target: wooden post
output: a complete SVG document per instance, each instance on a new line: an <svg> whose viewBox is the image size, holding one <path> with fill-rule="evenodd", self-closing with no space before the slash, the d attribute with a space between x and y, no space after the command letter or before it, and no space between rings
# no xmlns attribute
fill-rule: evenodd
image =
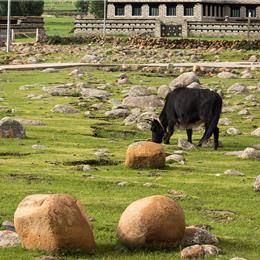
<svg viewBox="0 0 260 260"><path fill-rule="evenodd" d="M251 12L249 12L248 15L248 19L247 32L247 40L249 40L250 36L250 24L251 20L250 22L251 18Z"/></svg>
<svg viewBox="0 0 260 260"><path fill-rule="evenodd" d="M15 33L13 28L11 31L11 35L12 43L15 39Z"/></svg>
<svg viewBox="0 0 260 260"><path fill-rule="evenodd" d="M36 31L36 42L40 41L39 40L39 28L37 28Z"/></svg>

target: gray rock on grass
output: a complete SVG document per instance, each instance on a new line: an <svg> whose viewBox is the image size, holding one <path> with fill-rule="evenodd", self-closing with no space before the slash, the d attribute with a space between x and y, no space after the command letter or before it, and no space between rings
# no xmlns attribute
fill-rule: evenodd
<svg viewBox="0 0 260 260"><path fill-rule="evenodd" d="M50 111L57 113L78 113L79 111L79 110L69 105L63 104L59 104L55 105L53 109Z"/></svg>
<svg viewBox="0 0 260 260"><path fill-rule="evenodd" d="M0 138L18 138L22 139L26 137L26 133L25 129L21 123L9 117L5 117L0 120Z"/></svg>
<svg viewBox="0 0 260 260"><path fill-rule="evenodd" d="M260 192L260 175L258 175L255 180L254 187L255 191Z"/></svg>
<svg viewBox="0 0 260 260"><path fill-rule="evenodd" d="M195 72L185 72L173 80L169 85L170 89L173 90L174 88L181 87L186 87L195 82L199 83L199 79L196 74Z"/></svg>
<svg viewBox="0 0 260 260"><path fill-rule="evenodd" d="M177 144L178 147L183 149L186 150L191 150L196 149L195 145L192 144L187 141L182 139L178 139Z"/></svg>
<svg viewBox="0 0 260 260"><path fill-rule="evenodd" d="M17 233L9 230L3 230L5 231L0 231L0 248L11 247L15 247L20 245L20 240Z"/></svg>
<svg viewBox="0 0 260 260"><path fill-rule="evenodd" d="M224 172L225 175L238 176L245 176L245 174L239 171L233 169L229 169Z"/></svg>

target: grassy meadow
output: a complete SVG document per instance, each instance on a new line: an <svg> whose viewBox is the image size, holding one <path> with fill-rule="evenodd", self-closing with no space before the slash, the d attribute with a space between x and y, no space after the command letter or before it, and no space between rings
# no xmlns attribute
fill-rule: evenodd
<svg viewBox="0 0 260 260"><path fill-rule="evenodd" d="M259 143L259 138L249 135L260 123L260 114L259 107L248 107L255 120L249 123L235 112L221 115L231 119L233 123L229 126L220 126L220 139L225 146L216 151L210 148L203 148L185 153L187 165L168 164L164 170L141 169L135 170L126 168L123 163L127 146L137 140L148 140L151 132L138 130L134 127L124 126L122 119L108 120L103 114L113 106L109 101L103 102L101 110L93 112L92 118L85 118L83 114L93 103L101 103L97 100L84 100L80 97L49 97L39 100L29 100L28 94L44 95L41 85L49 86L72 82L85 82L91 84L110 83L112 96L108 99L123 99L122 90L131 86L120 86L115 83L120 73L89 70L84 70L84 78L80 80L73 76L69 76L70 69L47 74L40 71L7 72L0 74L0 97L5 98L0 104L0 117L10 116L14 118L43 120L45 126L26 126L27 138L22 140L0 139L0 222L13 219L13 215L18 204L27 195L42 193L64 193L72 195L83 203L88 213L93 219L92 224L97 247L95 255L65 255L63 259L180 259L180 247L169 250L128 250L118 243L116 236L116 227L121 214L131 202L144 197L158 194L172 196L167 192L172 189L184 192L189 196L176 200L184 208L187 225L198 224L206 224L212 227L211 232L220 238L219 246L223 251L222 255L214 259L228 259L237 256L252 260L260 259L260 213L259 209L260 197L253 189L252 184L259 173L259 161L251 160L243 160L223 154L228 151L241 150L253 144ZM260 71L254 71L254 79L239 79L221 80L215 77L202 77L201 82L215 88L222 89L226 96L224 104L240 104L242 108L250 104L244 100L246 94L226 95L226 89L236 81L248 86L257 85L260 79ZM140 84L146 87L167 84L172 80L171 76L128 72L132 84ZM29 251L19 247L0 249L0 259L33 259L38 256L47 255L43 252ZM62 114L50 112L55 104L72 104L82 112L75 114ZM103 165L94 153L99 148L108 148L111 153L109 158L114 165ZM186 138L186 131L176 131L171 140L171 145L164 146L166 151L170 153L179 149L176 144L177 138ZM229 136L224 132L230 126L237 127L243 132L241 136ZM235 169L245 173L245 177L227 176L222 173L228 169ZM89 160L94 160L93 171L86 174L81 167ZM210 214L208 210L223 210L232 212L232 217ZM34 144L45 145L46 149L31 149ZM198 142L202 132L195 132L194 142ZM124 180L129 184L121 187L116 184ZM154 183L153 187L143 187L147 182ZM19 86L29 85L27 90L20 90ZM256 93L258 100L260 99L260 93ZM95 126L98 131L94 134ZM15 109L14 114L9 111Z"/></svg>

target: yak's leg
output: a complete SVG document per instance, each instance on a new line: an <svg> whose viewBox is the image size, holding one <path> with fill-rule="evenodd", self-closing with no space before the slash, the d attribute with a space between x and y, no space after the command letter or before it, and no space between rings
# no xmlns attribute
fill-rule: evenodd
<svg viewBox="0 0 260 260"><path fill-rule="evenodd" d="M205 130L203 135L198 144L198 145L200 148L205 140L204 139L206 135L209 125L208 123L205 123Z"/></svg>
<svg viewBox="0 0 260 260"><path fill-rule="evenodd" d="M174 123L173 121L169 121L168 124L168 133L167 131L164 137L164 142L165 144L169 144L171 142L169 142L171 137L174 132Z"/></svg>
<svg viewBox="0 0 260 260"><path fill-rule="evenodd" d="M214 130L214 148L216 151L219 145L219 129L217 126Z"/></svg>
<svg viewBox="0 0 260 260"><path fill-rule="evenodd" d="M188 140L188 142L192 143L192 129L186 129Z"/></svg>

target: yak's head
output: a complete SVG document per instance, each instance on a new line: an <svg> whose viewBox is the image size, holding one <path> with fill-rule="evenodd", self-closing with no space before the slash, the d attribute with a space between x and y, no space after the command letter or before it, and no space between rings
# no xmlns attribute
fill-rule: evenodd
<svg viewBox="0 0 260 260"><path fill-rule="evenodd" d="M165 131L160 121L158 120L160 119L153 119L152 121L151 119L151 124L152 138L152 142L158 143L162 143L163 138L165 133Z"/></svg>

